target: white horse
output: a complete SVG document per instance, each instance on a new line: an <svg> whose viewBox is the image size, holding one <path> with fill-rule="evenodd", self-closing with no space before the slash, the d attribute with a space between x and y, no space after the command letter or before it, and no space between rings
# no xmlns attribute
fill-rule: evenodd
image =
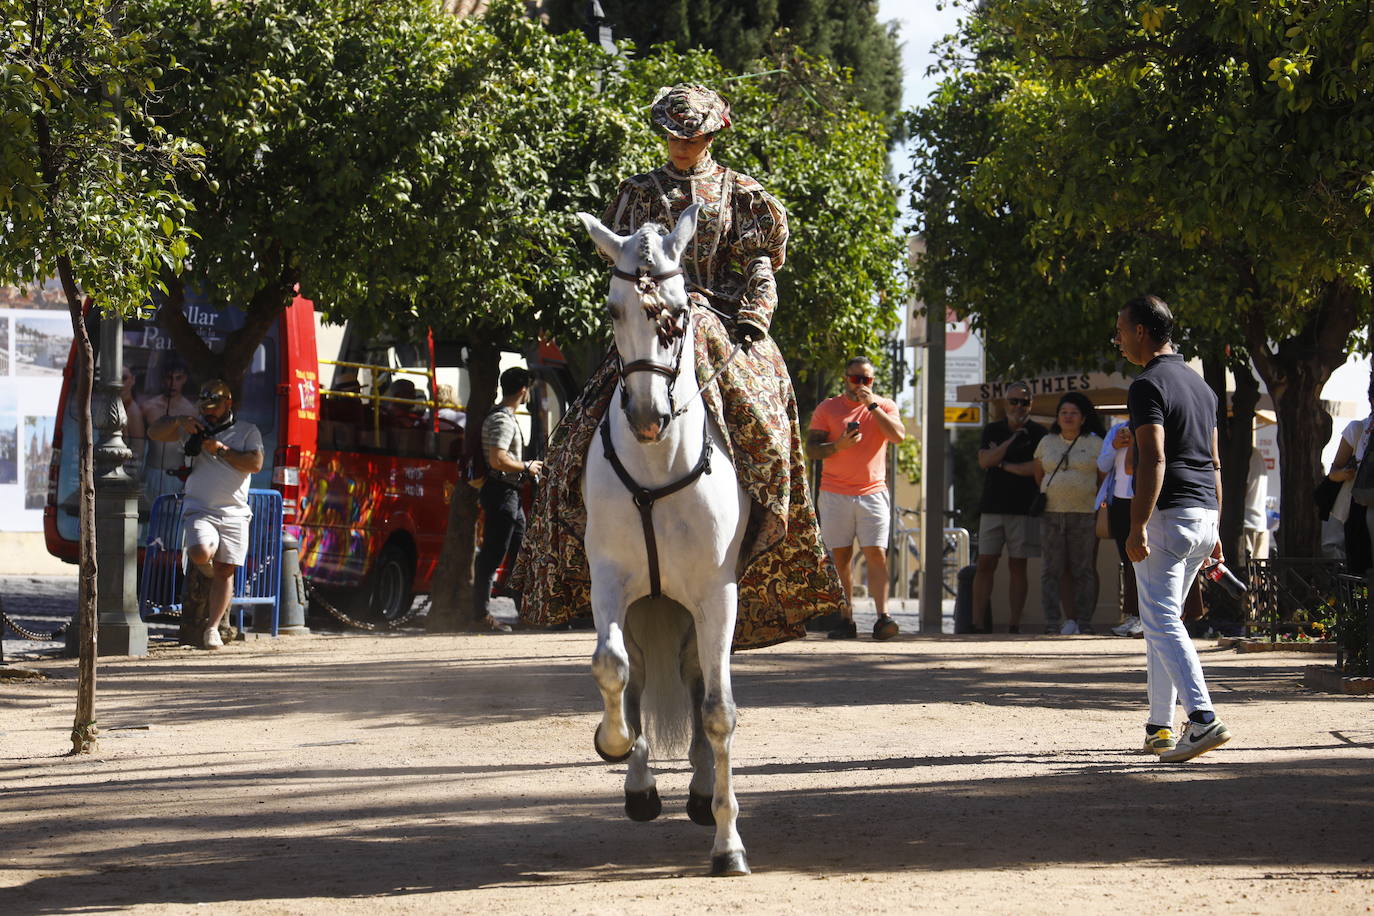
<svg viewBox="0 0 1374 916"><path fill-rule="evenodd" d="M662 811L649 761L650 745L642 725L646 724L660 753L679 750L691 722L689 757L693 770L686 811L695 823L715 827L711 875L748 874L744 847L736 829L738 806L732 786L730 747L736 719L728 662L736 619L737 565L749 509L720 433L707 418L694 371L693 331L679 259L696 228L699 204L685 209L672 234L648 223L628 237L615 234L590 214L578 213L598 248L616 265L607 304L622 365L618 392L590 448L582 482L587 513L586 540L597 643L591 666L604 700L604 713L593 740L598 753L610 763L628 759L624 809L632 820L649 821Z"/></svg>

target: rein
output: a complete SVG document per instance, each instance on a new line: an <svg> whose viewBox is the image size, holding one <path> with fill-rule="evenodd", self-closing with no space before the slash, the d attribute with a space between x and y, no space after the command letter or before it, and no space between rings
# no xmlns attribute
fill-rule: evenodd
<svg viewBox="0 0 1374 916"><path fill-rule="evenodd" d="M650 597L661 597L661 585L658 552L652 519L653 506L656 501L679 491L693 484L704 474L710 474L710 462L713 449L706 417L703 423L703 449L695 467L684 477L668 485L654 489L643 487L633 479L615 451L610 432L609 416L602 421L600 430L605 455L622 483L630 493L635 504L639 510L646 547L650 581Z"/></svg>

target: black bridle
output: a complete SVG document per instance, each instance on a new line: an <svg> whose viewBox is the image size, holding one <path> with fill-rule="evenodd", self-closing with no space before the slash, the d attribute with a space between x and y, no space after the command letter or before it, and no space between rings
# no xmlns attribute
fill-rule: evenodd
<svg viewBox="0 0 1374 916"><path fill-rule="evenodd" d="M623 382L633 372L648 372L660 375L666 379L670 416L675 418L680 413L675 409L674 394L675 383L680 372L684 349L681 342L685 332L686 308L674 313L668 313L665 305L654 307L643 305L641 301L641 308L646 318L659 324L659 339L665 344L677 339L676 353L672 365L649 359L635 360L627 364L616 354L622 381L621 390L621 409L628 409L628 391ZM664 281L683 274L683 270L679 267L659 274L651 274L648 266L641 266L635 275L616 268L612 270L613 276L634 283L641 300L646 296L657 294L659 285Z"/></svg>

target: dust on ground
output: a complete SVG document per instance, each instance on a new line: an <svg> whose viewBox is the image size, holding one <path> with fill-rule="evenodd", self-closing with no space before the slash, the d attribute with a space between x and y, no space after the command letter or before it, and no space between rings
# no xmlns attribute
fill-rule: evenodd
<svg viewBox="0 0 1374 916"><path fill-rule="evenodd" d="M95 910L234 913L455 912L527 913L1088 912L1364 913L1374 909L1374 699L1314 694L1298 686L1311 654L1239 655L1199 643L1218 711L1236 736L1230 744L1189 764L1165 765L1139 753L1144 721L1143 644L1109 637L901 637L889 642L808 639L734 656L734 682L740 713L733 753L742 833L754 874L742 878L705 879L712 832L689 822L684 811L689 770L682 758L656 764L665 813L651 824L631 823L622 814L623 766L602 764L590 744L601 705L589 672L591 632L486 635L336 635L250 640L213 653L157 645L147 658L104 659L99 673L100 749L93 757L68 757L76 663L52 658L24 662L51 675L46 682L0 683L0 816L5 824L0 911L16 914Z"/></svg>

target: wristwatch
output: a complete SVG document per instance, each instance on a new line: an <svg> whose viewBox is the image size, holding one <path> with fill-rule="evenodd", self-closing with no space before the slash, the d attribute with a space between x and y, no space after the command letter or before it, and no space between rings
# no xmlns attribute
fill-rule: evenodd
<svg viewBox="0 0 1374 916"><path fill-rule="evenodd" d="M871 412L877 410L879 405L875 400L867 405L867 410Z"/></svg>

